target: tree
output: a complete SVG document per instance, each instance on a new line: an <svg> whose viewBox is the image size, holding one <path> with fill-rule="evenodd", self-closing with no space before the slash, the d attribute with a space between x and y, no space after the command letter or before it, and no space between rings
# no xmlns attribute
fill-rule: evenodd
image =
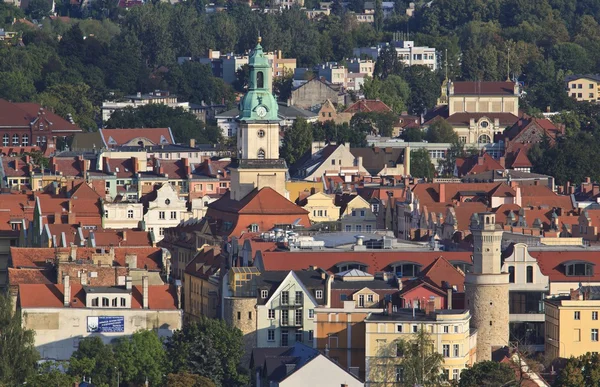
<svg viewBox="0 0 600 387"><path fill-rule="evenodd" d="M410 87L410 97L407 104L409 111L415 114L420 114L425 113L430 109L434 107L439 96L440 88L440 84L434 73L427 66L418 65L414 65L406 68L404 72L404 78L408 83Z"/></svg>
<svg viewBox="0 0 600 387"><path fill-rule="evenodd" d="M98 126L95 121L98 108L94 106L88 97L91 88L86 83L79 83L77 84L62 84L51 86L44 92L39 94L36 99L41 105L52 109L57 114L64 117L72 116L74 122L83 129L92 130L97 130Z"/></svg>
<svg viewBox="0 0 600 387"><path fill-rule="evenodd" d="M452 126L445 120L440 118L440 119L436 121L430 125L425 136L425 140L426 140L430 143L452 143L458 141L458 137Z"/></svg>
<svg viewBox="0 0 600 387"><path fill-rule="evenodd" d="M155 331L142 330L135 333L131 336L118 339L114 347L115 359L121 372L121 376L122 380L134 385L141 385L147 380L150 385L162 385L163 378L167 370L167 361L166 352L162 342Z"/></svg>
<svg viewBox="0 0 600 387"><path fill-rule="evenodd" d="M24 329L22 324L21 313L13 310L12 301L7 292L0 295L0 385L9 386L21 385L30 377L34 374L36 363L39 358L39 354L34 345L34 338L35 332L32 330Z"/></svg>
<svg viewBox="0 0 600 387"><path fill-rule="evenodd" d="M439 162L439 170L441 170L441 174L446 177L453 177L455 171L457 158L465 157L467 154L465 151L463 142L458 141L454 141L449 149L446 153L445 158Z"/></svg>
<svg viewBox="0 0 600 387"><path fill-rule="evenodd" d="M32 19L40 20L44 18L49 16L52 8L51 3L47 0L30 0L27 7L26 12Z"/></svg>
<svg viewBox="0 0 600 387"><path fill-rule="evenodd" d="M381 346L376 355L370 359L368 380L381 386L396 386L399 377L405 386L419 385L426 386L439 386L443 380L443 356L434 350L434 342L426 331L422 327L411 339L407 340L400 339Z"/></svg>
<svg viewBox="0 0 600 387"><path fill-rule="evenodd" d="M435 168L430 157L429 152L425 149L419 149L410 152L410 175L414 177L421 178L432 179L435 174Z"/></svg>
<svg viewBox="0 0 600 387"><path fill-rule="evenodd" d="M174 332L173 336L167 339L166 345L168 357L172 364L172 373L187 372L200 375L210 379L218 386L239 386L246 385L249 381L246 371L239 366L244 351L242 333L239 329L230 327L222 320L203 318L198 321L187 325L181 330Z"/></svg>
<svg viewBox="0 0 600 387"><path fill-rule="evenodd" d="M401 77L397 75L389 75L385 80L381 80L378 78L367 78L361 87L366 99L379 99L391 108L395 113L400 114L406 110L406 104L409 99L410 93L410 88L406 81Z"/></svg>
<svg viewBox="0 0 600 387"><path fill-rule="evenodd" d="M176 374L171 374L167 375L167 386L170 387L215 387L215 384L209 379L205 377L188 373L180 373Z"/></svg>
<svg viewBox="0 0 600 387"><path fill-rule="evenodd" d="M597 353L596 355L589 352L576 358L572 357L568 359L565 366L559 375L554 385L556 387L579 387L596 386L600 384L600 358Z"/></svg>
<svg viewBox="0 0 600 387"><path fill-rule="evenodd" d="M384 20L384 16L382 6L382 0L375 0L374 23L376 31L379 32L383 29Z"/></svg>
<svg viewBox="0 0 600 387"><path fill-rule="evenodd" d="M274 94L278 97L278 101L287 102L291 95L293 83L293 73L287 73L282 76L274 78L273 83L273 90Z"/></svg>
<svg viewBox="0 0 600 387"><path fill-rule="evenodd" d="M474 364L473 366L462 371L460 377L459 387L478 387L482 386L493 387L499 387L508 386L510 381L515 382L515 373L508 364L491 361L482 361Z"/></svg>
<svg viewBox="0 0 600 387"><path fill-rule="evenodd" d="M384 137L390 137L392 134L394 125L397 121L397 117L394 113L388 112L384 113L376 112L360 112L354 114L350 122L350 127L357 132L361 132L367 134L377 134Z"/></svg>
<svg viewBox="0 0 600 387"><path fill-rule="evenodd" d="M60 368L66 368L66 364L54 362L45 362L38 368L37 373L27 379L27 384L35 386L71 386L79 380L73 376L63 372Z"/></svg>
<svg viewBox="0 0 600 387"><path fill-rule="evenodd" d="M235 90L241 93L245 93L247 89L248 84L250 75L250 69L248 65L244 63L236 72L236 80L232 84Z"/></svg>
<svg viewBox="0 0 600 387"><path fill-rule="evenodd" d="M161 104L149 104L135 108L129 107L115 111L106 123L106 127L113 128L170 128L177 142L182 143L187 143L191 138L196 139L198 143L209 144L217 144L221 142L221 132L219 128L214 126L207 126L194 115L185 111L181 108L174 108Z"/></svg>
<svg viewBox="0 0 600 387"><path fill-rule="evenodd" d="M406 129L400 134L400 138L407 142L421 142L424 140L425 136L426 133L424 131L417 127L410 127Z"/></svg>
<svg viewBox="0 0 600 387"><path fill-rule="evenodd" d="M10 71L8 72L0 72L0 97L11 101L18 102L28 101L35 95L36 91L33 80L22 72L20 71Z"/></svg>
<svg viewBox="0 0 600 387"><path fill-rule="evenodd" d="M115 359L112 346L105 344L100 337L92 336L81 340L77 349L72 355L69 362L68 374L74 377L78 380L82 380L83 376L91 377L95 384L102 385L107 385L114 384L117 379L117 368L118 364Z"/></svg>
<svg viewBox="0 0 600 387"><path fill-rule="evenodd" d="M374 67L374 71L373 76L381 79L385 79L389 76L395 74L400 74L404 66L402 61L398 57L398 55L395 49L392 45L387 45L386 47L380 50L379 55L376 62Z"/></svg>
<svg viewBox="0 0 600 387"><path fill-rule="evenodd" d="M281 149L280 151L281 157L285 159L288 165L292 165L297 161L308 151L310 151L313 139L313 135L311 125L302 118L298 118L291 127L285 131Z"/></svg>

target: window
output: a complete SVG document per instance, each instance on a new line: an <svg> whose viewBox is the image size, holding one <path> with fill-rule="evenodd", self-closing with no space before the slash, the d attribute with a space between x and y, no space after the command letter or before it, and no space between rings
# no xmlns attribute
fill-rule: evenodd
<svg viewBox="0 0 600 387"><path fill-rule="evenodd" d="M575 83L573 83L572 85L571 83L571 88L573 89L577 89L575 88L577 87Z"/></svg>
<svg viewBox="0 0 600 387"><path fill-rule="evenodd" d="M18 146L19 144L19 136L18 134L14 134L12 138L12 145L14 146Z"/></svg>
<svg viewBox="0 0 600 387"><path fill-rule="evenodd" d="M484 135L479 136L478 141L479 144L487 144L491 143L491 139L488 135L482 134Z"/></svg>
<svg viewBox="0 0 600 387"><path fill-rule="evenodd" d="M582 98L582 93L578 93L577 96L578 98Z"/></svg>
<svg viewBox="0 0 600 387"><path fill-rule="evenodd" d="M360 210L360 216L363 217L365 216L365 210Z"/></svg>
<svg viewBox="0 0 600 387"><path fill-rule="evenodd" d="M565 271L567 276L593 276L593 269L594 265L590 263L584 262L571 262L565 264Z"/></svg>
<svg viewBox="0 0 600 387"><path fill-rule="evenodd" d="M287 291L282 291L281 294L281 303L285 305L289 304L289 292Z"/></svg>
<svg viewBox="0 0 600 387"><path fill-rule="evenodd" d="M302 342L303 340L303 331L301 329L297 329L295 333L295 338L296 342Z"/></svg>
<svg viewBox="0 0 600 387"><path fill-rule="evenodd" d="M578 84L578 89L582 89L582 84Z"/></svg>
<svg viewBox="0 0 600 387"><path fill-rule="evenodd" d="M533 283L533 266L527 266L526 271L526 277L527 283Z"/></svg>
<svg viewBox="0 0 600 387"><path fill-rule="evenodd" d="M2 141L4 147L9 146L9 136L8 134L4 134L3 136L3 140Z"/></svg>
<svg viewBox="0 0 600 387"><path fill-rule="evenodd" d="M351 230L351 225L345 225L345 230L346 232L350 232Z"/></svg>
<svg viewBox="0 0 600 387"><path fill-rule="evenodd" d="M262 299L266 299L268 296L268 290L261 290L261 297Z"/></svg>
<svg viewBox="0 0 600 387"><path fill-rule="evenodd" d="M398 324L397 323L396 328L397 333L402 333L403 331L403 326L402 324Z"/></svg>
<svg viewBox="0 0 600 387"><path fill-rule="evenodd" d="M287 330L283 330L281 333L281 346L288 346L288 332Z"/></svg>
<svg viewBox="0 0 600 387"><path fill-rule="evenodd" d="M92 301L92 307L98 307L99 305L99 300L98 298L94 298L90 301Z"/></svg>
<svg viewBox="0 0 600 387"><path fill-rule="evenodd" d="M509 282L511 283L515 283L515 268L514 266L510 266L508 267L509 277Z"/></svg>
<svg viewBox="0 0 600 387"><path fill-rule="evenodd" d="M456 325L454 327L454 333L459 333L459 327L460 326Z"/></svg>
<svg viewBox="0 0 600 387"><path fill-rule="evenodd" d="M120 306L122 307L126 307L126 299L122 297L120 300Z"/></svg>
<svg viewBox="0 0 600 387"><path fill-rule="evenodd" d="M374 298L373 294L369 294L368 296L367 294L367 302L372 303L374 302Z"/></svg>
<svg viewBox="0 0 600 387"><path fill-rule="evenodd" d="M295 304L299 305L303 303L303 292L301 291L296 291L295 296Z"/></svg>
<svg viewBox="0 0 600 387"><path fill-rule="evenodd" d="M592 329L591 332L591 339L592 341L596 341L597 343L598 339L598 329Z"/></svg>
<svg viewBox="0 0 600 387"><path fill-rule="evenodd" d="M355 227L358 232L362 231L362 225L356 225Z"/></svg>
<svg viewBox="0 0 600 387"><path fill-rule="evenodd" d="M460 345L458 344L454 344L453 347L453 356L455 357L459 357L460 355Z"/></svg>
<svg viewBox="0 0 600 387"><path fill-rule="evenodd" d="M28 146L29 144L29 139L28 134L23 134L21 138L22 139L21 144L22 142L22 146Z"/></svg>
<svg viewBox="0 0 600 387"><path fill-rule="evenodd" d="M264 88L264 75L262 71L258 71L257 74L257 88Z"/></svg>
<svg viewBox="0 0 600 387"><path fill-rule="evenodd" d="M177 212L175 211L171 211L171 219L177 219Z"/></svg>
<svg viewBox="0 0 600 387"><path fill-rule="evenodd" d="M258 159L265 159L266 155L264 149L260 148L258 151L257 156Z"/></svg>
<svg viewBox="0 0 600 387"><path fill-rule="evenodd" d="M323 297L323 291L321 290L317 290L316 289L315 294L316 299L322 299Z"/></svg>
<svg viewBox="0 0 600 387"><path fill-rule="evenodd" d="M443 351L443 357L450 357L450 346L449 344L445 344L444 343L442 353Z"/></svg>
<svg viewBox="0 0 600 387"><path fill-rule="evenodd" d="M108 307L109 305L109 299L105 297L103 297L102 300L102 306L104 307Z"/></svg>
<svg viewBox="0 0 600 387"><path fill-rule="evenodd" d="M275 319L275 310L273 309L269 309L268 312L268 318L271 319Z"/></svg>
<svg viewBox="0 0 600 387"><path fill-rule="evenodd" d="M359 294L358 305L360 307L364 307L365 305L365 295L361 294L360 296Z"/></svg>
<svg viewBox="0 0 600 387"><path fill-rule="evenodd" d="M592 314L592 320L598 320L598 313L597 311L593 311Z"/></svg>
<svg viewBox="0 0 600 387"><path fill-rule="evenodd" d="M589 93L588 97L590 98L594 98L594 93Z"/></svg>
<svg viewBox="0 0 600 387"><path fill-rule="evenodd" d="M574 314L574 320L580 320L580 311L575 311Z"/></svg>
<svg viewBox="0 0 600 387"><path fill-rule="evenodd" d="M295 312L295 321L296 325L300 325L302 324L303 314L303 310L301 309L296 309Z"/></svg>
<svg viewBox="0 0 600 387"><path fill-rule="evenodd" d="M352 210L351 214L354 218L355 217L357 213L356 210Z"/></svg>
<svg viewBox="0 0 600 387"><path fill-rule="evenodd" d="M404 381L403 368L404 367L398 367L397 365L396 370L396 381L398 382L402 382Z"/></svg>
<svg viewBox="0 0 600 387"><path fill-rule="evenodd" d="M449 333L449 326L445 325L444 327L443 325L443 333Z"/></svg>
<svg viewBox="0 0 600 387"><path fill-rule="evenodd" d="M313 330L309 330L308 333L308 341L313 341L314 336L314 332Z"/></svg>
<svg viewBox="0 0 600 387"><path fill-rule="evenodd" d="M489 126L489 122L485 121L482 121L480 124L481 127L483 128L487 128Z"/></svg>
<svg viewBox="0 0 600 387"><path fill-rule="evenodd" d="M165 213L164 211L160 211L159 214L159 219L160 219L164 220L165 218Z"/></svg>
<svg viewBox="0 0 600 387"><path fill-rule="evenodd" d="M134 217L134 213L132 209L129 209L127 215L129 219L132 219Z"/></svg>
<svg viewBox="0 0 600 387"><path fill-rule="evenodd" d="M591 89L595 88L594 87L594 85L592 84L588 84L588 88Z"/></svg>
<svg viewBox="0 0 600 387"><path fill-rule="evenodd" d="M257 131L257 136L260 138L264 138L265 134L265 131L261 129Z"/></svg>
<svg viewBox="0 0 600 387"><path fill-rule="evenodd" d="M164 229L165 228L161 227L159 229L159 235L162 236L164 235Z"/></svg>
<svg viewBox="0 0 600 387"><path fill-rule="evenodd" d="M268 330L268 336L267 341L273 342L274 340L275 342L275 330Z"/></svg>
<svg viewBox="0 0 600 387"><path fill-rule="evenodd" d="M452 374L452 379L456 381L459 380L459 370L457 369L453 369Z"/></svg>
<svg viewBox="0 0 600 387"><path fill-rule="evenodd" d="M365 225L365 231L370 232L372 232L372 225Z"/></svg>
<svg viewBox="0 0 600 387"><path fill-rule="evenodd" d="M416 325L412 325L412 331L413 333L417 333L418 331L418 326Z"/></svg>
<svg viewBox="0 0 600 387"><path fill-rule="evenodd" d="M250 310L248 313L248 319L251 320L252 320L252 313Z"/></svg>

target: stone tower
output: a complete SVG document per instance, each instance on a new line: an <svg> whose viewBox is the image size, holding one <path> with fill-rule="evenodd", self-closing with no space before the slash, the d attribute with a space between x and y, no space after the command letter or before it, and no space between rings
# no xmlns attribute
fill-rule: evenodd
<svg viewBox="0 0 600 387"><path fill-rule="evenodd" d="M471 327L478 330L477 336L476 361L491 360L492 347L506 347L509 343L509 278L508 273L501 273L501 243L503 230L495 225L495 213L482 213L472 215L470 227L473 237L474 250L473 257L473 269L471 273L466 274L465 280L466 296L466 307L471 311Z"/></svg>
<svg viewBox="0 0 600 387"><path fill-rule="evenodd" d="M248 90L240 102L239 128L237 134L238 156L230 167L231 177L231 199L240 200L256 188L270 187L287 198L285 187L287 168L284 160L279 158L279 131L278 104L272 92L272 72L270 63L263 51L260 36L258 42L249 59L249 81Z"/></svg>

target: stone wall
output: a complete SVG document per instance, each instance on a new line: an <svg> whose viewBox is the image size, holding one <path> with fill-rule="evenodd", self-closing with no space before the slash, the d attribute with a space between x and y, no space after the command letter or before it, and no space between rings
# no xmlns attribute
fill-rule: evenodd
<svg viewBox="0 0 600 387"><path fill-rule="evenodd" d="M223 300L224 304L223 313L223 318L228 325L235 327L241 330L244 336L244 356L242 357L241 364L247 366L249 362L252 351L256 346L256 304L256 298L228 297Z"/></svg>

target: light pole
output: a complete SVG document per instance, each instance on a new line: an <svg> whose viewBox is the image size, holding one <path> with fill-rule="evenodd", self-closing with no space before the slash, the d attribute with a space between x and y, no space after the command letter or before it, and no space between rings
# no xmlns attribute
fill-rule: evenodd
<svg viewBox="0 0 600 387"><path fill-rule="evenodd" d="M547 336L547 340L550 342L556 342L558 343L559 351L559 357L561 357L560 354L560 346L562 343L563 347L563 354L566 355L566 347L562 341L553 339L554 338L548 337Z"/></svg>

